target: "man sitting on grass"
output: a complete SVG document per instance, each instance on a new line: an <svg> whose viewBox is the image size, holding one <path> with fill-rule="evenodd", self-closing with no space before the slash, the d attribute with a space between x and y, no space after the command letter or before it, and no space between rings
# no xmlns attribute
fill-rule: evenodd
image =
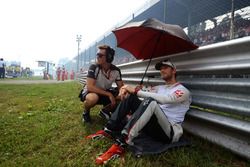
<svg viewBox="0 0 250 167"><path fill-rule="evenodd" d="M123 86L120 91L120 95L123 99L114 112L103 130L99 131L95 134L86 137L93 139L105 136L115 139L115 144L112 145L110 149L96 159L96 164L101 164L105 163L109 160L121 156L124 152L127 145L134 145L133 141L139 134L142 131L151 136L156 140L168 143L177 142L183 134L182 123L191 103L191 98L189 90L187 89L181 84L176 81L176 67L169 59L156 64L155 68L160 71L161 77L165 82L166 84L154 87L150 92L146 92L134 87L127 85ZM138 97L142 97L145 99L141 101ZM127 119L127 115L132 115Z"/></svg>

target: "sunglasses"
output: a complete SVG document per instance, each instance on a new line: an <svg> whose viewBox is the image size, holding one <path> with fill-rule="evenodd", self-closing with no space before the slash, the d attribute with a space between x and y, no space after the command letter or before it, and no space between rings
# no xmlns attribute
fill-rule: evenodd
<svg viewBox="0 0 250 167"><path fill-rule="evenodd" d="M105 56L105 55L101 53L97 53L96 56L100 58L104 56Z"/></svg>

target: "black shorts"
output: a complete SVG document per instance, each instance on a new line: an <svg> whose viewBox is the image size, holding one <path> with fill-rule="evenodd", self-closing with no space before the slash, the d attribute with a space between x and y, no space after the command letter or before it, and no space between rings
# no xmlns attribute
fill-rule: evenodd
<svg viewBox="0 0 250 167"><path fill-rule="evenodd" d="M101 104L105 106L111 103L110 99L109 98L109 97L97 94L99 96L99 100L98 100L97 104ZM105 90L111 92L114 97L118 96L119 92L117 87L115 88L111 88L107 90ZM88 93L86 90L85 93L82 89L79 95L79 97L81 101L85 101L86 97Z"/></svg>

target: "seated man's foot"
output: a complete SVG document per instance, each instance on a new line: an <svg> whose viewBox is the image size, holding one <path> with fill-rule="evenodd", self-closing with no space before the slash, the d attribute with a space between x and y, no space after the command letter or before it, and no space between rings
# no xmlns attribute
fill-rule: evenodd
<svg viewBox="0 0 250 167"><path fill-rule="evenodd" d="M110 148L109 150L108 150L100 156L97 158L96 159L96 163L100 165L103 164L107 163L110 160L116 159L117 158L121 156L122 156L122 155L124 152L125 151L124 148L123 148L116 144L113 144Z"/></svg>
<svg viewBox="0 0 250 167"><path fill-rule="evenodd" d="M105 137L112 138L110 135L103 130L100 130L98 131L94 134L92 134L85 137L88 139L90 139L95 140L100 139Z"/></svg>
<svg viewBox="0 0 250 167"><path fill-rule="evenodd" d="M92 121L91 120L90 113L88 112L84 112L82 115L82 122L85 123L91 123Z"/></svg>
<svg viewBox="0 0 250 167"><path fill-rule="evenodd" d="M85 137L88 139L96 140L99 139L106 137L110 138L111 139L115 138L113 136L113 132L106 128L103 129L105 130L100 130L98 131L94 134L92 134L88 136Z"/></svg>
<svg viewBox="0 0 250 167"><path fill-rule="evenodd" d="M109 120L109 119L111 116L110 112L106 110L102 109L102 111L101 109L99 115L103 118L107 120Z"/></svg>

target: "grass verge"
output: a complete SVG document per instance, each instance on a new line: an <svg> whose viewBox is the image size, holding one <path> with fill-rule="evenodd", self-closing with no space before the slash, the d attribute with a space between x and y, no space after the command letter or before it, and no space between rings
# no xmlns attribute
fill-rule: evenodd
<svg viewBox="0 0 250 167"><path fill-rule="evenodd" d="M88 141L83 137L98 130L104 125L105 121L98 117L98 112L101 106L98 106L92 110L93 125L83 125L81 122L82 104L77 97L80 89L80 84L73 82L69 83L32 85L15 85L1 84L0 87L0 151L0 166L80 166L96 166L94 162L96 157L107 149L112 143L107 139L96 141ZM157 166L171 167L175 166L182 167L213 167L220 166L245 167L250 166L250 162L242 159L229 151L187 133L186 135L193 143L193 147L186 147L168 151L168 152L158 155L144 156L141 158L135 158L129 151L122 158L109 162L104 166L125 166L129 167L140 166L146 167Z"/></svg>

